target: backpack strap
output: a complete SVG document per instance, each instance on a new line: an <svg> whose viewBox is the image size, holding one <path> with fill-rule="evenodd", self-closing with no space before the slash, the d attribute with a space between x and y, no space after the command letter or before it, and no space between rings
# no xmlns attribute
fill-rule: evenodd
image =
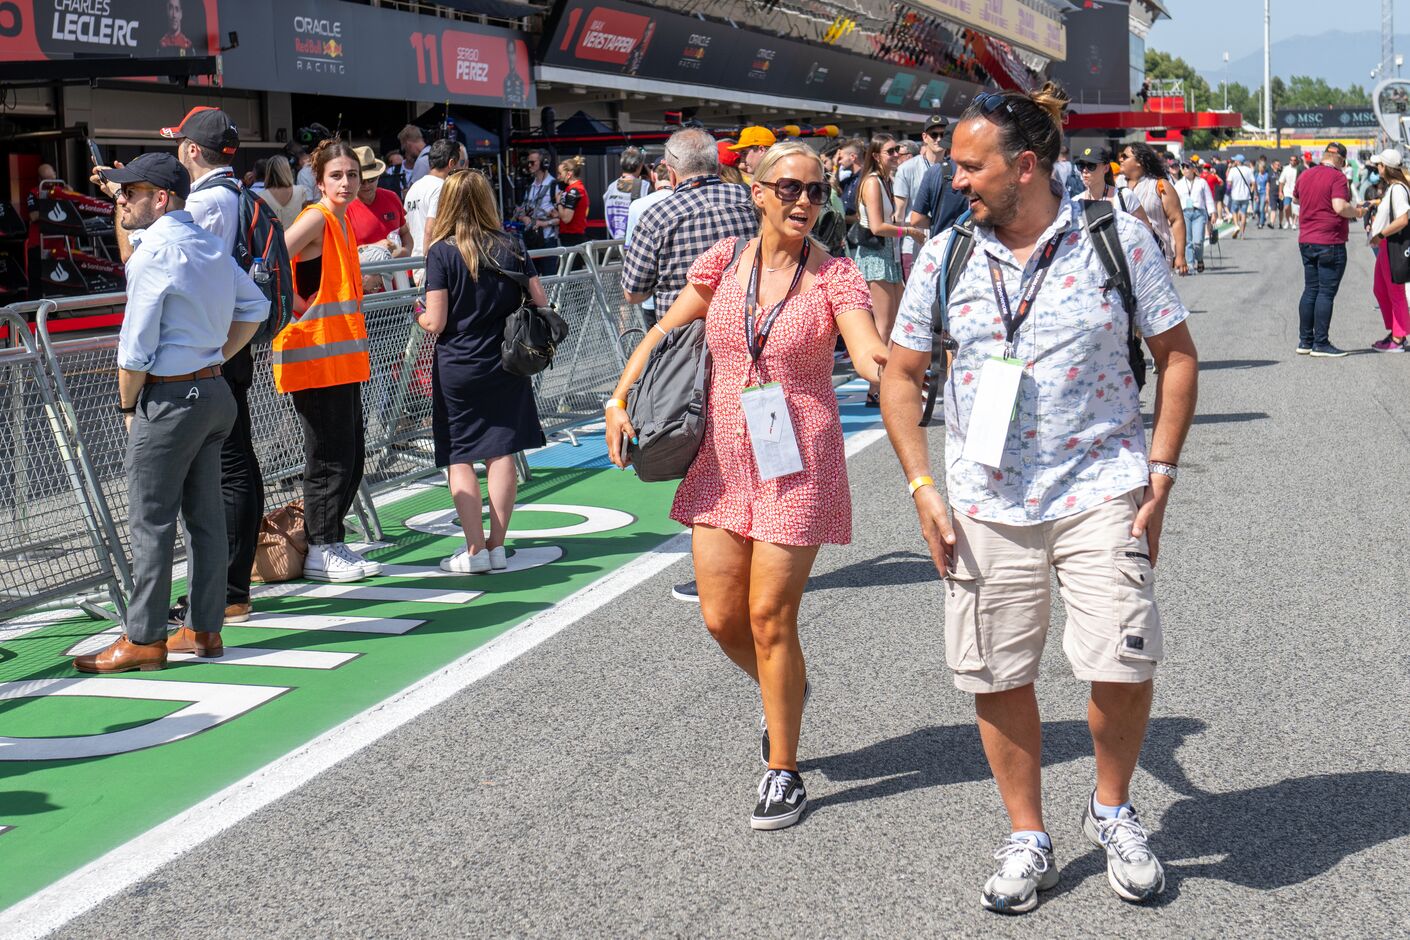
<svg viewBox="0 0 1410 940"><path fill-rule="evenodd" d="M723 273L735 268L744 250L751 239L745 236L736 236L731 258Z"/></svg>
<svg viewBox="0 0 1410 940"><path fill-rule="evenodd" d="M1138 308L1138 301L1134 291L1131 274L1115 222L1113 207L1104 200L1088 200L1083 203L1085 227L1107 277L1106 288L1116 288L1128 320L1127 341L1131 369L1139 390L1145 383L1146 365L1140 340L1136 332L1135 314Z"/></svg>
<svg viewBox="0 0 1410 940"><path fill-rule="evenodd" d="M926 392L920 427L929 426L937 400L948 375L950 360L958 345L948 332L948 300L972 255L974 244L974 233L970 221L970 213L967 209L951 228L951 234L946 246L937 280L935 297L932 308L932 339L931 362L926 374Z"/></svg>
<svg viewBox="0 0 1410 940"><path fill-rule="evenodd" d="M231 174L222 174L208 178L190 190L192 193L214 187L225 188L239 195L244 191Z"/></svg>

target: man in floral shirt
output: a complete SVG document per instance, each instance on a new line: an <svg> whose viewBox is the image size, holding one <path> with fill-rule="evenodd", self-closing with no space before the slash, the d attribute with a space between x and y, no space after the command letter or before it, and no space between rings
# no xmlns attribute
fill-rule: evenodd
<svg viewBox="0 0 1410 940"><path fill-rule="evenodd" d="M932 347L931 312L949 230L923 247L901 304L881 393L883 416L915 499L923 533L946 586L946 657L959 688L975 694L981 737L1011 822L1011 833L995 855L1000 865L981 893L984 907L1003 913L1025 913L1059 877L1043 818L1040 777L1041 726L1033 687L1051 615L1050 572L1055 567L1067 613L1063 645L1077 678L1091 682L1089 716L1097 764L1096 786L1084 811L1084 833L1106 852L1110 884L1127 901L1145 901L1163 890L1164 875L1128 796L1147 723L1162 639L1152 580L1166 504L1196 402L1197 356L1165 260L1147 228L1128 213L1115 212L1115 223L1132 276L1138 327L1159 366L1154 429L1148 450L1127 346L1128 318L1084 227L1082 209L1050 184L1064 96L1052 85L1030 96L1013 93L980 95L961 118L954 137L955 187L968 197L975 222L974 251L948 303L950 335L959 343L946 389L945 500L932 482L926 433L920 426L921 390Z"/></svg>

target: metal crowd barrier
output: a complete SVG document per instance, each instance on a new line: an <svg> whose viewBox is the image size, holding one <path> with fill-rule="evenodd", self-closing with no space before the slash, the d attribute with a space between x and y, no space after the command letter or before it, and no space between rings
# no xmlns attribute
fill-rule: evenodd
<svg viewBox="0 0 1410 940"><path fill-rule="evenodd" d="M50 319L80 311L121 310L124 294L107 294L15 304L0 311L0 324L9 328L12 348L0 350L0 528L0 618L48 606L72 606L74 596L89 611L120 619L131 584L123 423L115 413L117 334L55 341L48 330ZM415 323L419 288L366 295L363 306L371 360L371 379L362 387L366 440L365 481L349 522L368 540L383 536L372 498L436 471L432 434L432 368L435 340ZM563 434L575 443L572 426L601 415L601 409L641 333L621 295L621 242L604 242L531 252L532 257L556 259L559 271L540 280L571 329L551 368L534 378L535 400L546 435ZM253 438L263 476L266 512L302 495L303 434L290 397L275 392L268 345L254 350L255 378L249 394ZM364 275L390 274L423 267L422 258L363 264ZM117 615L98 606L103 598L112 603ZM35 319L32 336L25 315Z"/></svg>

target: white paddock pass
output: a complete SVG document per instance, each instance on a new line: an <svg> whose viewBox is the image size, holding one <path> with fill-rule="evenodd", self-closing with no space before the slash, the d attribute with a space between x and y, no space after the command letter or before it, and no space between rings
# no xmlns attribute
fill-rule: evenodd
<svg viewBox="0 0 1410 940"><path fill-rule="evenodd" d="M991 357L983 364L965 435L963 458L997 469L1002 461L1024 365L1022 361L1010 358Z"/></svg>
<svg viewBox="0 0 1410 940"><path fill-rule="evenodd" d="M780 383L774 382L763 385L746 388L740 397L760 478L765 481L802 471L803 466L783 389Z"/></svg>

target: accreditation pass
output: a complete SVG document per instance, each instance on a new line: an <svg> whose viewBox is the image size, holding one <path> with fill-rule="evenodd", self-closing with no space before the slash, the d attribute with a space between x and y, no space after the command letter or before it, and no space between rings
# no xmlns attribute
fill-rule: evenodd
<svg viewBox="0 0 1410 940"><path fill-rule="evenodd" d="M1022 360L1005 357L991 356L983 364L966 431L962 457L996 469L1001 464L1011 422L1013 418L1018 390L1024 367Z"/></svg>
<svg viewBox="0 0 1410 940"><path fill-rule="evenodd" d="M800 472L803 466L782 385L777 382L745 388L740 398L760 479L765 481Z"/></svg>

